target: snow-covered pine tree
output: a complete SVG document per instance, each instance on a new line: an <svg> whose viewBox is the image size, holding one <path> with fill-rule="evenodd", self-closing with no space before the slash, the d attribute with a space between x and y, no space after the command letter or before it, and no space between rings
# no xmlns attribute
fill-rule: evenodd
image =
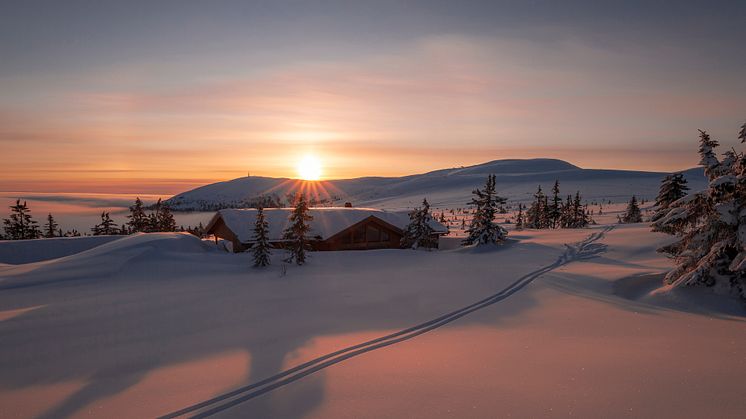
<svg viewBox="0 0 746 419"><path fill-rule="evenodd" d="M642 214L638 204L637 198L633 195L628 203L627 207L620 219L620 223L637 223L642 222Z"/></svg>
<svg viewBox="0 0 746 419"><path fill-rule="evenodd" d="M663 177L657 198L655 203L656 211L650 220L655 221L659 219L668 212L669 205L685 196L688 189L687 182L682 173L674 173Z"/></svg>
<svg viewBox="0 0 746 419"><path fill-rule="evenodd" d="M519 231L524 229L524 222L523 205L519 202L518 212L516 220L515 229Z"/></svg>
<svg viewBox="0 0 746 419"><path fill-rule="evenodd" d="M55 221L54 218L51 213L49 213L47 218L47 222L44 227L44 237L47 238L51 238L55 237L55 234L58 227L58 225Z"/></svg>
<svg viewBox="0 0 746 419"><path fill-rule="evenodd" d="M707 190L690 194L670 204L668 212L654 223L653 229L677 236L679 241L658 250L673 256L677 265L665 278L666 283L676 286L687 286L702 285L714 287L717 292L733 293L746 300L746 158L743 153L733 153L725 158L726 163L719 161L714 152L717 142L712 140L706 132L700 130L700 155L709 183ZM746 123L739 130L738 139L746 143Z"/></svg>
<svg viewBox="0 0 746 419"><path fill-rule="evenodd" d="M30 212L25 200L22 205L19 198L17 199L16 204L11 206L11 214L8 218L3 220L5 235L7 240L14 240L35 239L40 237L40 232L36 221L32 219Z"/></svg>
<svg viewBox="0 0 746 419"><path fill-rule="evenodd" d="M255 242L252 248L253 259L254 267L264 267L270 265L269 234L269 225L266 220L263 208L259 207L257 210L256 218L253 233L254 231L254 240Z"/></svg>
<svg viewBox="0 0 746 419"><path fill-rule="evenodd" d="M587 205L583 205L581 196L578 190L576 193L572 206L573 210L573 217L572 228L584 228L588 226L591 222L589 214L587 210Z"/></svg>
<svg viewBox="0 0 746 419"><path fill-rule="evenodd" d="M310 225L308 224L313 218L309 213L308 203L304 194L297 194L295 207L289 218L290 224L284 232L284 239L288 240L289 256L284 260L288 263L295 261L296 264L301 265L305 263L306 259L306 251L310 249L308 234L310 230Z"/></svg>
<svg viewBox="0 0 746 419"><path fill-rule="evenodd" d="M130 213L131 214L126 217L130 220L125 224L129 227L130 232L134 233L139 232L144 232L148 230L148 218L144 210L144 206L142 202L138 196L135 201L134 205L129 207Z"/></svg>
<svg viewBox="0 0 746 419"><path fill-rule="evenodd" d="M506 199L497 195L496 190L496 179L495 175L488 175L484 189L476 189L472 192L474 196L469 204L474 208L474 215L472 219L470 227L467 231L468 235L463 241L463 245L473 245L496 244L505 240L507 236L507 231L495 222L495 216L505 203Z"/></svg>
<svg viewBox="0 0 746 419"><path fill-rule="evenodd" d="M402 247L416 249L421 248L430 248L435 247L434 231L430 224L431 217L430 210L430 206L427 200L423 199L422 207L413 209L409 214L410 222L406 227L401 242Z"/></svg>
<svg viewBox="0 0 746 419"><path fill-rule="evenodd" d="M559 228L560 224L562 205L562 200L559 195L560 192L558 179L556 180L552 189L552 200L547 209L548 215L547 213L548 220L551 225L551 228Z"/></svg>
<svg viewBox="0 0 746 419"><path fill-rule="evenodd" d="M712 140L710 136L705 131L699 130L700 134L700 144L699 153L701 158L699 163L704 167L705 173L711 179L719 175L720 162L714 150L720 145L716 140Z"/></svg>
<svg viewBox="0 0 746 419"><path fill-rule="evenodd" d="M115 235L121 233L118 229L117 224L110 218L110 214L104 210L101 215L101 223L94 226L91 230L94 236L107 235Z"/></svg>
<svg viewBox="0 0 746 419"><path fill-rule="evenodd" d="M541 186L539 186L534 196L534 200L526 213L526 219L525 224L527 228L537 229L546 228L545 224L547 219L546 212L546 197L542 190Z"/></svg>

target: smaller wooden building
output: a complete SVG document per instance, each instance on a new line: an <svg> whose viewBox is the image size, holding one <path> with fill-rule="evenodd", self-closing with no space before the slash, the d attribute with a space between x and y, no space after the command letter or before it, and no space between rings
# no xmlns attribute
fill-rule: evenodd
<svg viewBox="0 0 746 419"><path fill-rule="evenodd" d="M310 223L311 231L310 235L312 248L319 251L400 248L400 242L409 219L408 214L367 208L331 207L327 208L313 208L308 211L313 218ZM256 217L256 209L225 209L217 212L206 227L207 234L230 241L234 252L243 252L253 245L253 229ZM265 217L269 225L269 242L275 247L282 247L284 242L283 233L289 224L290 208L264 209ZM436 237L448 233L447 227L434 220L430 221Z"/></svg>

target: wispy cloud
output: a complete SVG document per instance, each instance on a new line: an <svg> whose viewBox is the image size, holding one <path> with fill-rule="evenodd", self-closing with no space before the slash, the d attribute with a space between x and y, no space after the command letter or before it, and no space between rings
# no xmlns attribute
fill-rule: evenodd
<svg viewBox="0 0 746 419"><path fill-rule="evenodd" d="M6 183L49 180L55 172L72 182L93 182L101 171L117 182L176 182L181 177L216 179L251 173L292 177L295 160L305 152L321 153L328 177L402 174L505 157L561 157L581 166L673 170L695 165L694 144L697 128L713 127L716 134L727 135L726 127L738 124L746 87L741 75L724 71L717 77L708 77L709 67L680 47L661 45L599 45L572 38L538 42L525 39L444 35L425 37L384 51L351 58L299 63L241 77L224 78L174 87L71 91L64 99L48 103L43 112L30 113L17 108L0 111L0 143L9 159L0 172Z"/></svg>

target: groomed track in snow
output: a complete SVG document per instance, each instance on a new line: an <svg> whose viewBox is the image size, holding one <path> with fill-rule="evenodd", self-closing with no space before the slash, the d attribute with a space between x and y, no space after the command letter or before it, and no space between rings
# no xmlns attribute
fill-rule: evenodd
<svg viewBox="0 0 746 419"><path fill-rule="evenodd" d="M565 250L556 261L523 276L499 292L472 304L439 317L403 330L329 353L255 383L234 390L174 412L164 415L161 419L181 417L192 414L191 418L205 418L221 412L338 363L362 354L408 340L452 322L464 316L508 298L542 275L572 262L591 258L605 251L607 246L597 242L615 227L611 224L581 241L572 245L567 245Z"/></svg>

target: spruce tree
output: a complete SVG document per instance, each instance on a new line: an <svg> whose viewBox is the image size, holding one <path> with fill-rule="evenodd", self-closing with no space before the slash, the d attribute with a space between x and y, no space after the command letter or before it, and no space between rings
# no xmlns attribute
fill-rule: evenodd
<svg viewBox="0 0 746 419"><path fill-rule="evenodd" d="M658 195L655 202L656 212L652 217L652 221L655 221L659 219L668 212L669 206L674 202L684 197L688 189L687 182L682 173L676 173L665 176L661 184Z"/></svg>
<svg viewBox="0 0 746 419"><path fill-rule="evenodd" d="M702 285L712 287L719 292L730 292L746 299L746 181L746 158L742 152L726 155L723 161L719 160L713 151L718 142L711 140L706 132L700 130L700 157L709 181L708 189L693 193L670 204L668 212L654 223L653 228L676 236L679 240L658 250L674 258L677 266L666 275L666 283L676 286L687 286ZM739 130L738 137L742 143L746 141L746 124Z"/></svg>
<svg viewBox="0 0 746 419"><path fill-rule="evenodd" d="M534 196L534 201L528 209L526 213L526 221L525 223L528 228L539 229L546 228L547 215L546 206L546 197L543 192L541 186L539 186L535 195Z"/></svg>
<svg viewBox="0 0 746 419"><path fill-rule="evenodd" d="M587 209L587 205L583 205L581 196L578 190L576 193L572 206L573 211L572 224L571 228L583 228L588 226L591 221Z"/></svg>
<svg viewBox="0 0 746 419"><path fill-rule="evenodd" d="M559 228L560 224L562 205L562 200L559 195L560 192L558 179L556 180L552 189L552 194L553 194L551 203L548 209L548 218L552 228Z"/></svg>
<svg viewBox="0 0 746 419"><path fill-rule="evenodd" d="M22 205L19 198L17 199L16 204L11 206L11 214L8 218L3 220L5 235L8 240L14 240L35 239L40 237L40 232L36 221L32 219L31 215L26 202L24 201Z"/></svg>
<svg viewBox="0 0 746 419"><path fill-rule="evenodd" d="M629 202L625 211L620 220L621 223L637 223L642 222L642 215L636 197L633 195Z"/></svg>
<svg viewBox="0 0 746 419"><path fill-rule="evenodd" d="M140 232L144 232L148 230L148 218L144 210L144 206L142 202L138 196L135 201L134 205L129 207L130 213L127 217L129 219L127 223L130 232L135 233Z"/></svg>
<svg viewBox="0 0 746 419"><path fill-rule="evenodd" d="M515 227L516 230L523 230L524 226L524 222L523 205L519 202L518 211Z"/></svg>
<svg viewBox="0 0 746 419"><path fill-rule="evenodd" d="M47 222L44 227L44 237L48 238L52 238L56 236L55 235L58 225L55 221L51 213L48 214Z"/></svg>
<svg viewBox="0 0 746 419"><path fill-rule="evenodd" d="M101 223L96 225L91 229L94 236L107 235L113 235L120 234L116 223L110 218L110 214L104 210L101 215Z"/></svg>
<svg viewBox="0 0 746 419"><path fill-rule="evenodd" d="M173 215L168 204L162 204L161 208L158 214L157 220L158 230L156 231L165 232L172 232L176 231L176 223Z"/></svg>
<svg viewBox="0 0 746 419"><path fill-rule="evenodd" d="M415 249L422 248L430 248L435 247L436 243L434 235L434 231L430 223L431 217L430 210L430 206L427 200L423 199L422 206L414 209L409 214L410 222L406 227L401 242L402 247Z"/></svg>
<svg viewBox="0 0 746 419"><path fill-rule="evenodd" d="M489 175L486 182L484 189L476 189L472 192L474 196L469 204L475 208L471 224L467 231L468 235L463 241L464 245L478 244L476 245L495 244L504 241L507 235L507 231L495 222L495 217L506 201L506 199L497 195L496 190L496 179L495 175Z"/></svg>
<svg viewBox="0 0 746 419"><path fill-rule="evenodd" d="M259 207L257 210L254 228L254 244L252 248L254 267L264 267L270 265L269 236L269 225L265 218L263 208Z"/></svg>
<svg viewBox="0 0 746 419"><path fill-rule="evenodd" d="M147 223L146 232L157 232L161 231L160 229L161 215L162 205L160 197L154 205L153 204L153 209L151 213L147 216Z"/></svg>
<svg viewBox="0 0 746 419"><path fill-rule="evenodd" d="M310 245L308 235L310 228L309 222L314 219L309 213L308 203L304 194L299 194L296 199L295 207L289 218L290 224L284 232L284 239L288 241L289 256L284 260L288 263L295 261L296 264L301 265L305 263L306 259L306 251L310 249Z"/></svg>

